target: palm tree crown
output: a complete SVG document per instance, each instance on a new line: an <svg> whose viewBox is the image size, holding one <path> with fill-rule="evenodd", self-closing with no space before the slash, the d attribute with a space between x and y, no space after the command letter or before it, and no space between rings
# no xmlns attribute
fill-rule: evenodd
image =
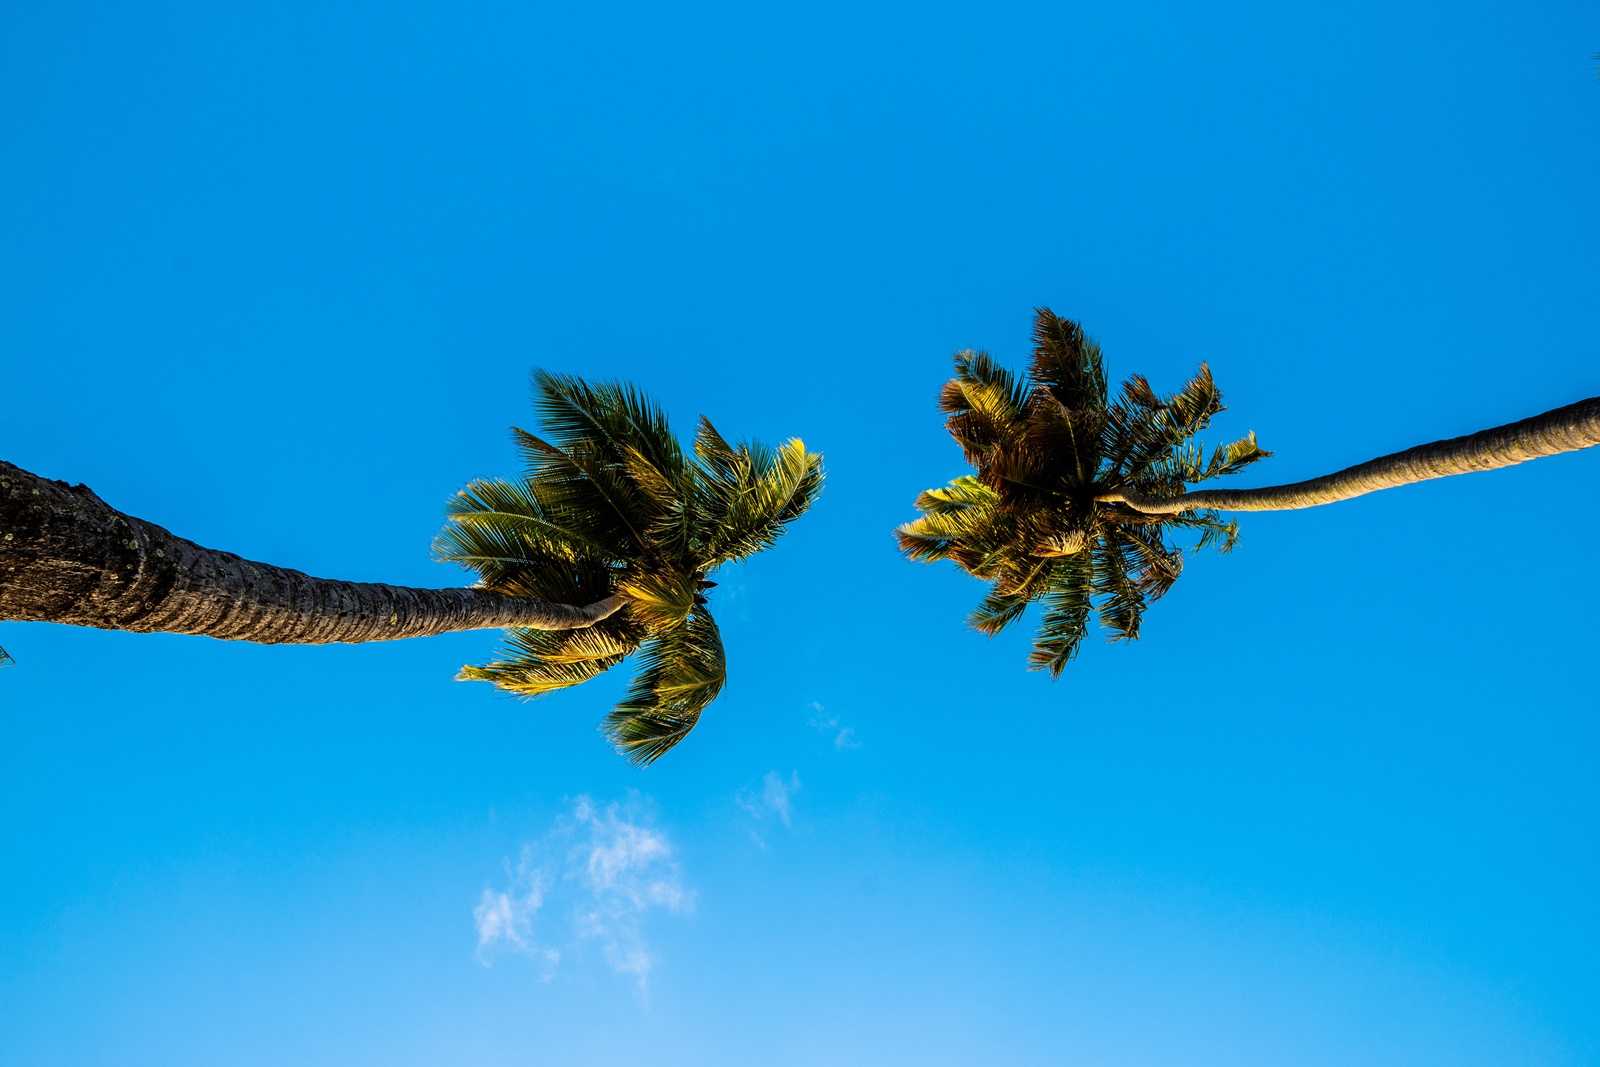
<svg viewBox="0 0 1600 1067"><path fill-rule="evenodd" d="M1168 540L1176 529L1199 531L1197 548L1211 543L1228 552L1237 541L1237 524L1207 509L1151 516L1102 498L1125 489L1162 497L1182 494L1186 485L1234 473L1267 455L1251 435L1210 452L1191 439L1225 406L1205 364L1178 393L1160 397L1141 375L1128 378L1116 399L1110 399L1100 349L1076 323L1037 308L1032 362L1025 383L982 351L965 350L954 356L956 373L939 394L947 428L977 472L921 494L915 503L922 516L896 530L900 547L913 561L949 560L993 586L968 619L976 629L992 636L1022 616L1029 604L1042 601L1043 615L1028 663L1056 676L1077 653L1094 610L1115 641L1138 638L1144 609L1169 589L1181 572L1182 552Z"/></svg>
<svg viewBox="0 0 1600 1067"><path fill-rule="evenodd" d="M508 691L532 697L587 681L639 650L639 669L623 700L609 713L602 728L623 755L638 764L649 764L684 737L719 692L727 676L722 641L705 596L713 570L772 546L787 524L806 511L823 486L822 459L794 438L774 450L755 442L728 443L703 416L690 453L679 444L659 406L630 386L535 371L535 403L546 437L513 430L527 468L522 478L474 480L450 505L450 520L435 542L436 555L471 567L490 590L566 603L588 603L614 593L627 598L628 608L588 628L566 631L512 630L500 658L482 667L465 667L460 678L489 681Z"/></svg>

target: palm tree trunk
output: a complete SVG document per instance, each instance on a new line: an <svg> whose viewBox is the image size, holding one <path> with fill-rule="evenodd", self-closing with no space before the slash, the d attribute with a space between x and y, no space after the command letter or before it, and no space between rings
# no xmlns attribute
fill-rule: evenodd
<svg viewBox="0 0 1600 1067"><path fill-rule="evenodd" d="M1173 498L1151 497L1126 488L1098 496L1101 502L1119 502L1145 514L1174 514L1189 510L1271 511L1300 509L1336 502L1384 489L1442 477L1496 469L1555 454L1577 450L1600 444L1600 397L1594 397L1523 420L1461 437L1425 444L1314 479L1285 485L1239 490L1204 490Z"/></svg>
<svg viewBox="0 0 1600 1067"><path fill-rule="evenodd" d="M172 632L262 643L313 644L388 640L486 628L573 629L591 625L617 611L626 601L616 595L582 608L472 588L423 589L322 579L202 547L112 508L86 487L45 479L0 460L0 620L44 621L140 632Z"/></svg>

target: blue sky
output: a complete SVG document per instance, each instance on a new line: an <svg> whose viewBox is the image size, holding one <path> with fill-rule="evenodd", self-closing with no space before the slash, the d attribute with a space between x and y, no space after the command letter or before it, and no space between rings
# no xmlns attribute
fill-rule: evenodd
<svg viewBox="0 0 1600 1067"><path fill-rule="evenodd" d="M1253 430L1276 455L1239 484L1292 480L1595 395L1600 231L1600 14L1589 4L1335 5L228 5L9 4L0 15L0 455L202 543L326 576L437 586L466 580L426 550L449 495L469 478L515 471L507 427L528 424L531 366L637 381L688 431L703 412L729 434L803 438L827 457L829 488L775 551L723 575L713 603L730 648L731 684L687 743L642 772L611 753L594 730L624 676L525 705L451 676L494 648L492 633L358 647L269 648L5 622L0 706L0 1064L1487 1064L1585 1064L1600 1060L1599 735L1593 668L1598 455L1582 453L1293 514L1245 516L1239 551L1195 558L1134 646L1090 644L1059 682L1025 671L1026 626L989 641L963 628L980 587L956 572L901 561L889 536L919 490L963 471L933 404L953 350L976 345L1021 364L1035 304L1082 320L1111 368L1172 388L1205 359L1230 398L1215 439Z"/></svg>

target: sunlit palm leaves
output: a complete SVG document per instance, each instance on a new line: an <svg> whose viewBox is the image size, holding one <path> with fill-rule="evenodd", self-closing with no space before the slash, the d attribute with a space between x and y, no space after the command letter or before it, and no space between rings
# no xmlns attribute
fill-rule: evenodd
<svg viewBox="0 0 1600 1067"><path fill-rule="evenodd" d="M583 380L541 371L534 375L535 404L545 436L513 431L527 467L522 479L473 481L450 505L450 521L435 543L436 554L472 568L488 589L584 605L618 592L628 598L628 608L586 629L563 631L513 630L498 660L462 671L463 678L489 681L508 691L533 696L585 682L637 652L639 669L629 690L601 727L622 753L639 764L651 762L683 738L717 695L726 677L721 636L706 604L709 575L718 567L772 546L788 523L806 511L822 487L821 459L796 438L775 449L752 442L729 443L702 417L692 450L683 449L657 405L627 384Z"/></svg>
<svg viewBox="0 0 1600 1067"><path fill-rule="evenodd" d="M1109 393L1100 350L1074 323L1041 308L1036 312L1033 359L1025 381L977 350L955 355L955 374L939 394L946 425L977 472L923 493L915 502L923 516L896 530L901 549L914 561L949 560L992 585L968 621L991 636L1021 617L1031 603L1044 608L1029 667L1058 674L1076 654L1095 612L1113 640L1138 638L1144 609L1168 590L1181 572L1182 552L1167 540L1175 528L1199 531L1198 544L1232 549L1237 527L1210 510L1151 517L1098 498L1121 487L1163 497L1181 494L1185 485L1237 472L1265 455L1251 435L1206 454L1192 439L1224 405L1206 365L1176 394L1161 397L1139 375L1127 379L1114 399Z"/></svg>

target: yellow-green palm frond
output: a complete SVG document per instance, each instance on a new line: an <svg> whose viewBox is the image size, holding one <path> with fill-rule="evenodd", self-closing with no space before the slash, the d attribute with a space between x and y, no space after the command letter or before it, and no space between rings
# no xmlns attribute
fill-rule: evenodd
<svg viewBox="0 0 1600 1067"><path fill-rule="evenodd" d="M1167 526L1201 530L1201 535L1195 546L1195 551L1208 547L1216 547L1221 554L1230 553L1239 543L1238 521L1233 519L1225 520L1215 511L1204 510L1184 513L1169 520Z"/></svg>
<svg viewBox="0 0 1600 1067"><path fill-rule="evenodd" d="M1020 446L1025 440L1029 397L1026 389L1011 372L999 366L988 353L978 350L965 350L954 355L955 376L947 382L940 394L939 407L947 414L946 427L967 454L968 461L975 463L995 449Z"/></svg>
<svg viewBox="0 0 1600 1067"><path fill-rule="evenodd" d="M1269 458L1273 453L1261 448L1257 442L1253 430L1244 437L1217 447L1206 466L1193 481L1202 481L1238 473L1248 466L1262 459Z"/></svg>
<svg viewBox="0 0 1600 1067"><path fill-rule="evenodd" d="M508 632L507 645L498 658L481 667L465 666L457 677L462 680L488 681L507 691L531 698L580 684L621 662L639 646L644 634L636 624L614 617L586 629L562 631L515 630Z"/></svg>
<svg viewBox="0 0 1600 1067"><path fill-rule="evenodd" d="M674 570L660 571L649 571L627 577L620 583L617 591L629 599L628 613L651 633L666 631L679 625L695 606L698 589L698 575Z"/></svg>
<svg viewBox="0 0 1600 1067"><path fill-rule="evenodd" d="M602 728L617 750L635 764L644 765L654 761L685 737L697 723L704 709L716 698L726 679L725 656L720 634L710 613L697 606L677 625L648 639L641 649L638 673L624 698L607 717Z"/></svg>
<svg viewBox="0 0 1600 1067"><path fill-rule="evenodd" d="M802 441L796 437L773 450L749 441L729 446L706 420L702 419L702 435L697 440L697 453L705 463L704 474L697 482L700 531L697 550L704 570L741 560L772 546L786 526L810 508L825 482L821 456L807 451Z"/></svg>
<svg viewBox="0 0 1600 1067"><path fill-rule="evenodd" d="M964 475L955 479L945 487L927 490L920 494L915 503L918 509L931 515L955 514L977 508L993 507L998 499L993 490L972 475Z"/></svg>
<svg viewBox="0 0 1600 1067"><path fill-rule="evenodd" d="M914 561L925 562L948 559L955 560L971 573L987 577L983 559L994 552L1007 550L1012 542L1010 517L991 501L976 500L969 507L950 508L940 496L945 490L930 490L919 496L919 508L925 502L932 503L924 515L897 528L895 533L900 550ZM992 491L984 485L983 490L993 496Z"/></svg>

